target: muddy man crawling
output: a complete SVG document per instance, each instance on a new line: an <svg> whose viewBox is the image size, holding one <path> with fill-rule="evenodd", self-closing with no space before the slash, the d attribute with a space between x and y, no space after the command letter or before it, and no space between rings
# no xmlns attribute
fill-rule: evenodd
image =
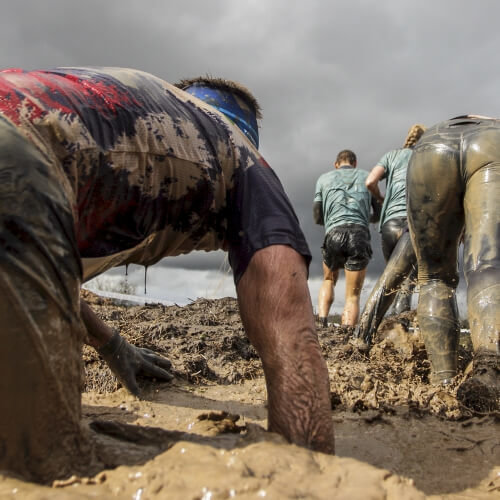
<svg viewBox="0 0 500 500"><path fill-rule="evenodd" d="M317 338L307 278L311 254L295 213L277 177L258 151L259 105L247 89L234 82L209 78L186 79L175 86L144 72L119 68L63 68L28 72L16 69L0 72L0 321L0 399L6 404L0 415L0 470L43 482L83 470L90 454L89 443L81 427L81 345L85 334L82 319L94 344L126 386L136 393L135 375L140 372L168 379L168 363L148 351L138 350L103 325L79 298L81 283L117 265L132 263L151 265L163 258L200 250L228 250L245 331L262 359L268 389L268 427L291 442L331 454L334 446L327 368Z"/></svg>

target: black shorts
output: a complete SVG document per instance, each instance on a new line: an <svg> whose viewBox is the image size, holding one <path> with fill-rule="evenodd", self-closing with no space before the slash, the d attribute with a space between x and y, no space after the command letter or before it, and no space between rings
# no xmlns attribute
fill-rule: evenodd
<svg viewBox="0 0 500 500"><path fill-rule="evenodd" d="M340 226L334 227L325 237L322 249L323 261L330 270L334 271L341 268L351 271L359 271L366 268L372 255L372 251L370 241L370 234L368 228L357 224L347 224Z"/></svg>
<svg viewBox="0 0 500 500"><path fill-rule="evenodd" d="M403 234L408 231L407 217L393 217L385 222L381 228L382 250L385 261L388 261L397 243Z"/></svg>

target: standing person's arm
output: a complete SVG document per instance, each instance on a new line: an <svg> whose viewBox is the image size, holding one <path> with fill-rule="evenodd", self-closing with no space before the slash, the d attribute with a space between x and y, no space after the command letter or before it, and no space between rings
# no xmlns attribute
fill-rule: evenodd
<svg viewBox="0 0 500 500"><path fill-rule="evenodd" d="M319 178L316 184L315 195L313 203L313 219L316 224L324 226L324 219L323 206L322 193L320 180Z"/></svg>
<svg viewBox="0 0 500 500"><path fill-rule="evenodd" d="M237 291L241 316L247 335L262 359L268 392L268 430L279 433L292 442L318 451L334 453L334 442L328 372L319 344L315 328L312 306L307 283L307 268L304 258L289 246L273 245L255 252L237 287Z"/></svg>
<svg viewBox="0 0 500 500"><path fill-rule="evenodd" d="M370 223L377 223L380 219L382 205L373 195L371 198L371 203L372 213L370 217Z"/></svg>
<svg viewBox="0 0 500 500"><path fill-rule="evenodd" d="M384 167L380 165L376 165L370 172L366 179L365 184L367 188L371 193L375 199L378 203L382 204L384 200L384 197L381 193L378 185L380 180L384 178L386 172Z"/></svg>
<svg viewBox="0 0 500 500"><path fill-rule="evenodd" d="M313 205L313 217L314 221L316 224L324 226L324 219L323 214L322 203L320 202L314 202Z"/></svg>

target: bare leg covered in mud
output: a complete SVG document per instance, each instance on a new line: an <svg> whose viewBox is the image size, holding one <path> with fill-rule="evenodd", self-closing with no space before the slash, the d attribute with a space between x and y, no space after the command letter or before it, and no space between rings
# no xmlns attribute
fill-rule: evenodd
<svg viewBox="0 0 500 500"><path fill-rule="evenodd" d="M335 293L335 287L338 279L339 271L338 269L333 271L329 269L323 261L323 281L319 291L318 304L318 314L323 327L327 327L327 320L330 309L334 301Z"/></svg>
<svg viewBox="0 0 500 500"><path fill-rule="evenodd" d="M359 271L353 271L345 270L346 289L345 304L342 316L342 325L355 326L357 323L359 315L360 303L360 296L366 273L366 268Z"/></svg>
<svg viewBox="0 0 500 500"><path fill-rule="evenodd" d="M270 431L279 433L293 443L326 453L334 453L333 425L330 413L329 380L325 361L322 355L315 330L312 306L307 285L307 269L303 257L288 246L274 245L255 252L237 287L238 298L241 316L247 335L261 357L265 374L268 394L268 426Z"/></svg>
<svg viewBox="0 0 500 500"><path fill-rule="evenodd" d="M345 304L342 316L342 325L352 326L356 325L359 315L360 296L366 273L366 269L359 271L350 271L345 268ZM321 326L326 327L330 309L333 303L335 294L334 290L338 279L339 271L338 269L334 271L330 270L323 261L323 271L324 275L323 282L320 288L318 300L318 313L321 324Z"/></svg>

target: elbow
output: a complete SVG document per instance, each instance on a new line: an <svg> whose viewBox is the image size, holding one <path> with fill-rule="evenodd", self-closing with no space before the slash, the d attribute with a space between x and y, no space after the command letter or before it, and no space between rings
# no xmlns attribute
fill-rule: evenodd
<svg viewBox="0 0 500 500"><path fill-rule="evenodd" d="M368 190L373 193L378 183L377 182L369 179L368 178L365 182L365 185Z"/></svg>

